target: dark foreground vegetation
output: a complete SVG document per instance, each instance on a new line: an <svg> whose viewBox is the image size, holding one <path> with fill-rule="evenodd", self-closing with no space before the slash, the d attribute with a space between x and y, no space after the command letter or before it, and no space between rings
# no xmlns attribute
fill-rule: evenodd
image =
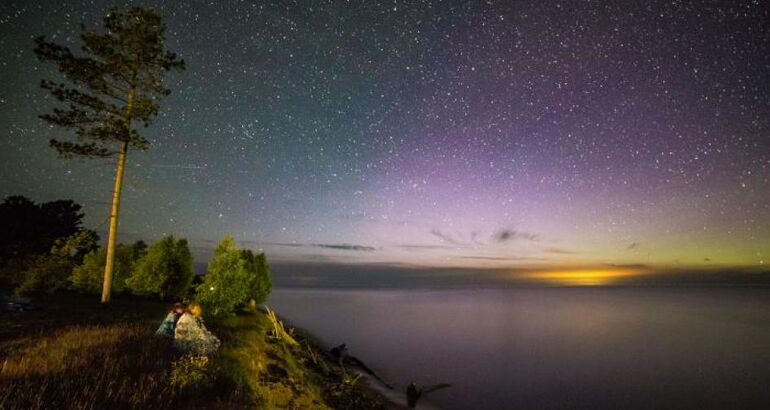
<svg viewBox="0 0 770 410"><path fill-rule="evenodd" d="M82 227L83 214L80 205L70 200L61 200L38 204L22 196L8 196L0 204L0 287L18 295L36 295L64 290L70 290L88 294L100 294L106 286L111 294L130 294L169 301L195 301L204 305L216 315L230 315L247 305L254 306L263 303L271 292L272 284L270 268L265 254L238 248L232 236L226 234L217 245L206 276L196 277L193 267L194 260L186 239L167 235L149 245L141 240L131 244L117 244L115 263L108 286L105 268L108 259L106 249L99 246L97 232Z"/></svg>
<svg viewBox="0 0 770 410"><path fill-rule="evenodd" d="M167 236L148 246L143 241L117 247L116 265L109 288L114 297L109 304L101 303L96 295L104 289L106 251L98 246L96 233L82 227L80 205L68 200L37 204L19 195L0 201L0 354L0 409L70 409L173 408L196 409L227 408L302 409L383 409L389 406L383 398L364 388L357 372L335 365L315 343L287 332L272 311L269 315L257 308L267 299L273 285L266 255L238 247L228 234L216 246L205 277L194 277L192 255L185 240ZM176 300L203 304L209 329L222 340L220 349L213 355L183 354L175 350L171 340L153 334Z"/></svg>
<svg viewBox="0 0 770 410"><path fill-rule="evenodd" d="M222 347L215 356L205 359L183 356L174 351L169 341L155 336L153 332L169 307L166 303L125 295L117 297L106 307L95 298L67 292L31 300L38 310L0 313L0 409L190 408L325 409L385 409L393 407L377 394L364 387L355 372L343 370L327 358L323 350L309 340L297 336L298 345L291 345L275 337L272 324L264 313L257 311L224 317L210 322L211 329L222 339Z"/></svg>

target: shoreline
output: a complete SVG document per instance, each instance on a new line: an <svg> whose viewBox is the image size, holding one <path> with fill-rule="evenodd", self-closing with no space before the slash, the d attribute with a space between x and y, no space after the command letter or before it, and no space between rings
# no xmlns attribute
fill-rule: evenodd
<svg viewBox="0 0 770 410"><path fill-rule="evenodd" d="M405 396L399 394L397 389L390 389L381 381L359 369L355 369L356 373L360 374L364 384L359 383L358 387L362 389L368 397L370 395L382 402L383 407L376 406L371 408L381 408L384 410L407 410ZM279 318L291 332L293 336L320 352L330 366L340 367L333 362L329 352L332 346L328 346L317 336L303 328L295 325L291 322L286 320L280 314L276 314ZM328 378L327 381L332 381Z"/></svg>

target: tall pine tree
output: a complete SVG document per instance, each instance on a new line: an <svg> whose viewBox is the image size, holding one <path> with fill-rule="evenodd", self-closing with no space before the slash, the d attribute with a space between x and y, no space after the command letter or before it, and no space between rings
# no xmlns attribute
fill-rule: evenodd
<svg viewBox="0 0 770 410"><path fill-rule="evenodd" d="M184 61L164 49L164 26L161 15L156 10L145 8L134 8L124 13L114 9L104 19L104 31L94 31L81 26L82 53L78 57L67 47L46 41L45 37L37 37L35 52L41 61L54 63L65 79L65 83L43 80L40 85L64 104L65 108L54 108L52 112L40 117L49 123L75 132L75 139L51 139L50 144L64 159L76 156L93 157L106 157L117 156L117 164L109 223L109 230L102 296L102 303L108 303L110 298L121 190L128 148L146 150L150 142L137 131L136 124L147 126L158 113L160 99L171 92L164 82L164 73L170 70L184 70Z"/></svg>

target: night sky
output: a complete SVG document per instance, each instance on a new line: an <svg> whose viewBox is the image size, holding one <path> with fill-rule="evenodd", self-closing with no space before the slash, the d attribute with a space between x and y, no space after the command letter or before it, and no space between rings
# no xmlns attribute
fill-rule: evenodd
<svg viewBox="0 0 770 410"><path fill-rule="evenodd" d="M216 240L229 231L248 248L266 250L272 262L357 263L436 267L556 267L642 265L652 268L759 267L770 260L770 5L760 1L687 2L677 1L612 2L584 1L297 1L175 1L149 2L165 13L168 48L186 60L188 70L168 77L173 93L162 104L162 112L146 132L153 145L147 152L130 151L118 241L153 240L166 233L189 238L199 261L206 261ZM46 144L57 133L37 118L53 104L38 82L56 74L34 58L32 38L41 34L77 48L80 22L96 27L111 6L138 3L4 0L0 6L0 195L23 194L38 202L69 197L84 205L87 225L105 234L115 160L60 160Z"/></svg>

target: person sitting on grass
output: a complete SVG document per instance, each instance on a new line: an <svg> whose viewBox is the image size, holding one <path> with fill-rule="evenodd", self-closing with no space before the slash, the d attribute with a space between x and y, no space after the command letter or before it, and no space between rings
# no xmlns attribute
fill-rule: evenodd
<svg viewBox="0 0 770 410"><path fill-rule="evenodd" d="M201 317L202 307L198 304L194 303L189 305L176 324L174 336L174 346L180 351L197 355L210 355L215 353L218 349L221 341L206 328Z"/></svg>
<svg viewBox="0 0 770 410"><path fill-rule="evenodd" d="M163 321L160 326L155 333L158 336L167 337L173 339L175 335L175 328L178 321L184 312L186 307L180 303L175 303L172 310L168 314Z"/></svg>

